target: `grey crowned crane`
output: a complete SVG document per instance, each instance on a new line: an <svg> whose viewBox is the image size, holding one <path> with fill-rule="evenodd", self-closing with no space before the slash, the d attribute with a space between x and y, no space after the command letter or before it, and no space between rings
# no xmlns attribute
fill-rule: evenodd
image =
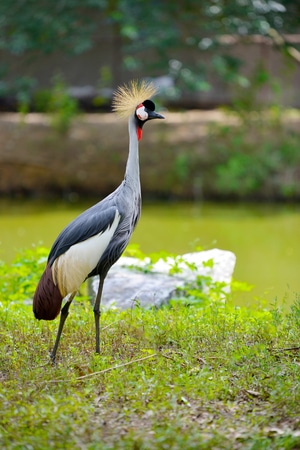
<svg viewBox="0 0 300 450"><path fill-rule="evenodd" d="M133 82L118 88L113 98L113 109L120 117L128 117L129 137L129 151L124 179L117 189L101 201L85 211L64 228L55 241L50 252L45 270L36 289L33 300L33 311L36 318L44 320L54 320L60 312L60 320L55 343L49 358L54 362L62 331L72 302L81 285L87 278L99 275L99 286L93 308L95 322L96 344L96 353L100 353L100 305L104 281L111 266L120 258L128 243L139 218L141 210L141 197L138 144L142 137L142 127L148 121L154 119L165 119L162 115L155 112L155 105L150 98L156 93L156 89L152 83L131 81ZM66 296L66 302L62 308L62 301Z"/></svg>

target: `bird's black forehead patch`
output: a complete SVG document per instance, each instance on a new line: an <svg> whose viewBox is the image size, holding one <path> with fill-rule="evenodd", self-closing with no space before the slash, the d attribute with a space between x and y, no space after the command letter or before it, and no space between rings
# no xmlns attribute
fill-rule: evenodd
<svg viewBox="0 0 300 450"><path fill-rule="evenodd" d="M155 105L153 101L149 100L145 100L143 103L144 107L151 111L154 111L155 109Z"/></svg>

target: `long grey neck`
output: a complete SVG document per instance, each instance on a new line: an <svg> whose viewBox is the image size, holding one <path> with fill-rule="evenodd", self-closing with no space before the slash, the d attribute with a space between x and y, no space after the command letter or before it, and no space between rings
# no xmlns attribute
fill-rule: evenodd
<svg viewBox="0 0 300 450"><path fill-rule="evenodd" d="M132 187L136 192L140 193L140 182L139 159L138 141L137 132L137 128L134 115L129 118L128 126L129 132L129 152L128 157L125 174L125 181L127 185Z"/></svg>

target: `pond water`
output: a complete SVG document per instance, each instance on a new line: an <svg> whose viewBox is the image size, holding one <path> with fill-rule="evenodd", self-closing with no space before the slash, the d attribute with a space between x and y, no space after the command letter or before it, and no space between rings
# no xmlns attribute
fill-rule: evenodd
<svg viewBox="0 0 300 450"><path fill-rule="evenodd" d="M194 251L199 245L204 249L217 248L233 251L238 258L234 274L235 279L255 285L250 294L243 293L236 296L237 303L252 303L260 299L266 299L270 305L276 297L281 304L284 298L287 305L295 299L295 293L300 293L300 275L299 266L300 244L300 205L255 204L177 203L154 204L144 203L141 219L131 241L139 245L142 251L146 253L165 251L178 254ZM93 201L70 203L66 202L42 203L34 201L22 201L0 200L0 259L11 263L18 250L33 245L51 246L54 240L63 227L81 212L91 205Z"/></svg>

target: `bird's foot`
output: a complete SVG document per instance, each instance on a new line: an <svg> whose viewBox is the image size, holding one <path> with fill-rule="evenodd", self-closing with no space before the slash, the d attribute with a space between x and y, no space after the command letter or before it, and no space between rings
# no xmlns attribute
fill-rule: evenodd
<svg viewBox="0 0 300 450"><path fill-rule="evenodd" d="M56 354L50 353L50 361L49 361L52 365L56 365Z"/></svg>

